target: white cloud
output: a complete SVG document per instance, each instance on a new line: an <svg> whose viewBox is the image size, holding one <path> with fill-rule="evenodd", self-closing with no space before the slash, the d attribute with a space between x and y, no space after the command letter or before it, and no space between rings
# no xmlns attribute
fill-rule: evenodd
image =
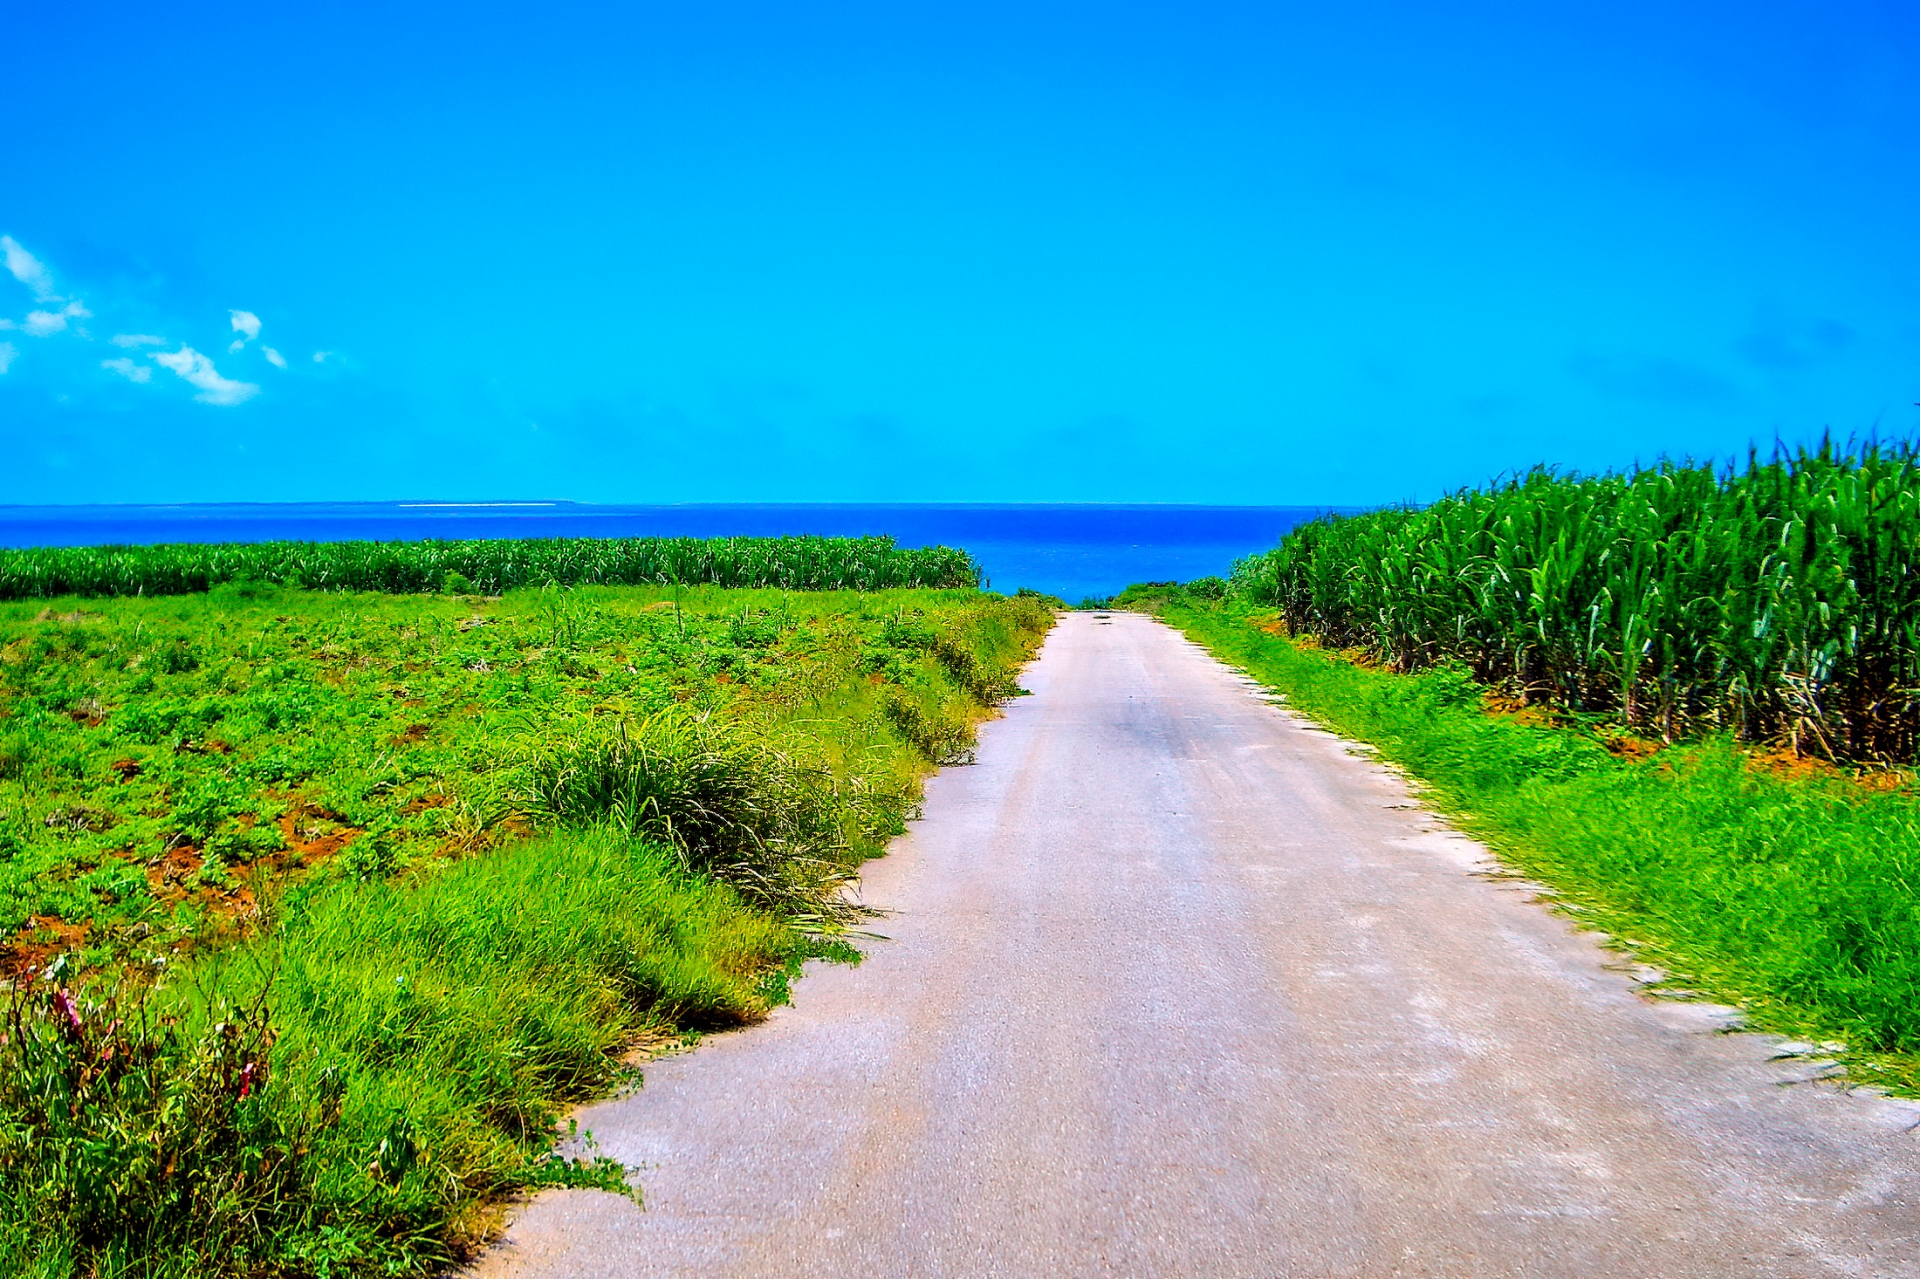
<svg viewBox="0 0 1920 1279"><path fill-rule="evenodd" d="M34 291L36 300L44 302L55 302L63 300L54 291L51 273L45 266L10 236L0 235L0 250L4 250L7 268L16 279Z"/></svg>
<svg viewBox="0 0 1920 1279"><path fill-rule="evenodd" d="M8 370L11 364L18 354L17 350L10 342L0 342L0 375L4 375Z"/></svg>
<svg viewBox="0 0 1920 1279"><path fill-rule="evenodd" d="M243 335L234 345L233 349L237 349L247 341L257 338L261 330L262 324L258 316L248 311L234 309L229 311L232 330Z"/></svg>
<svg viewBox="0 0 1920 1279"><path fill-rule="evenodd" d="M113 344L125 348L133 348L149 345L166 345L168 340L161 336L146 334L117 334L110 339Z"/></svg>
<svg viewBox="0 0 1920 1279"><path fill-rule="evenodd" d="M132 382L145 383L151 381L151 369L144 365L137 364L132 358L123 357L101 361L101 367L119 374Z"/></svg>
<svg viewBox="0 0 1920 1279"><path fill-rule="evenodd" d="M264 347L263 352L269 363L280 369L284 369L288 367L286 359L276 350L270 347Z"/></svg>
<svg viewBox="0 0 1920 1279"><path fill-rule="evenodd" d="M31 336L46 336L66 330L70 319L90 319L92 314L77 300L67 304L58 311L35 310L29 313L24 323L18 326Z"/></svg>
<svg viewBox="0 0 1920 1279"><path fill-rule="evenodd" d="M211 359L184 344L178 352L153 352L150 358L199 389L196 400L219 406L237 405L257 394L260 388L256 385L237 381L220 376Z"/></svg>
<svg viewBox="0 0 1920 1279"><path fill-rule="evenodd" d="M324 364L328 358L332 356L334 352L322 350L314 352L312 359L315 364Z"/></svg>

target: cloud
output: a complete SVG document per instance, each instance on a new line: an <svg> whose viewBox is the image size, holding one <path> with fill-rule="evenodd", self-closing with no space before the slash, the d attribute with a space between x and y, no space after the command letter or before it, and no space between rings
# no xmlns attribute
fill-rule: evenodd
<svg viewBox="0 0 1920 1279"><path fill-rule="evenodd" d="M146 334L117 334L110 339L113 344L125 348L133 348L150 345L162 346L167 344L167 339L161 336Z"/></svg>
<svg viewBox="0 0 1920 1279"><path fill-rule="evenodd" d="M8 370L11 364L18 354L17 349L9 342L0 342L0 375L4 375Z"/></svg>
<svg viewBox="0 0 1920 1279"><path fill-rule="evenodd" d="M16 279L34 291L36 300L44 302L55 302L64 300L54 291L51 273L44 265L10 236L0 235L0 250L4 250L7 268Z"/></svg>
<svg viewBox="0 0 1920 1279"><path fill-rule="evenodd" d="M276 349L269 347L264 347L263 352L269 363L280 369L286 369L288 365L286 360Z"/></svg>
<svg viewBox="0 0 1920 1279"><path fill-rule="evenodd" d="M219 406L236 406L257 394L260 388L256 385L237 381L220 376L211 359L184 344L178 352L154 352L148 357L199 389L196 400Z"/></svg>
<svg viewBox="0 0 1920 1279"><path fill-rule="evenodd" d="M18 325L5 321L5 327L21 329L31 336L42 337L67 330L70 319L80 319L91 318L92 314L78 300L68 303L58 311L35 310L29 313L25 321Z"/></svg>
<svg viewBox="0 0 1920 1279"><path fill-rule="evenodd" d="M247 342L258 337L262 324L258 316L250 311L231 309L229 313L232 330L243 335L231 343L228 349L230 353L237 352L244 348Z"/></svg>
<svg viewBox="0 0 1920 1279"><path fill-rule="evenodd" d="M148 383L151 379L151 369L144 365L138 364L130 358L122 357L101 361L101 367L119 374L130 381L138 383Z"/></svg>
<svg viewBox="0 0 1920 1279"><path fill-rule="evenodd" d="M312 361L317 364L324 364L335 352L322 350L313 352Z"/></svg>

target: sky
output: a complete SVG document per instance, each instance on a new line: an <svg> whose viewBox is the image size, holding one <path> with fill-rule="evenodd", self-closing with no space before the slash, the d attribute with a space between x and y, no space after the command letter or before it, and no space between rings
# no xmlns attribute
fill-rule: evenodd
<svg viewBox="0 0 1920 1279"><path fill-rule="evenodd" d="M1068 501L1363 505L1429 498L1538 463L1589 471L1815 439L1920 434L1920 8L1909 3L1229 4L1216 3L588 4L15 5L0 50L7 100L0 127L0 503L562 498L584 501Z"/></svg>

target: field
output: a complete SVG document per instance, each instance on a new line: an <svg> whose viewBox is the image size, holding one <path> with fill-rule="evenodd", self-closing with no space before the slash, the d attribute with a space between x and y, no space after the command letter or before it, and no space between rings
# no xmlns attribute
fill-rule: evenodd
<svg viewBox="0 0 1920 1279"><path fill-rule="evenodd" d="M1518 702L1607 715L1624 728L1670 741L1720 731L1752 743L1777 741L1833 761L1913 763L1920 738L1920 460L1910 445L1842 451L1828 447L1750 462L1744 470L1677 464L1587 479L1537 471L1488 490L1457 493L1427 507L1316 521L1294 531L1274 550L1235 567L1234 595L1276 610L1292 630L1338 648L1364 648L1374 661L1403 672L1455 661Z"/></svg>
<svg viewBox="0 0 1920 1279"><path fill-rule="evenodd" d="M314 589L418 593L452 589L491 592L530 586L669 584L809 590L979 587L981 571L965 552L944 547L900 548L888 537L853 538L785 537L781 538L576 538L398 542L290 542L0 549L0 599L116 595L163 595L197 592L231 582L255 581Z"/></svg>
<svg viewBox="0 0 1920 1279"><path fill-rule="evenodd" d="M1002 697L1052 620L1044 605L962 589L823 592L659 586L519 589L502 595L397 595L295 588L251 579L199 594L0 603L0 935L15 988L0 1070L0 1274L425 1273L480 1239L502 1194L548 1181L622 1185L620 1169L546 1158L560 1109L618 1083L630 1048L762 1016L806 955L842 956L861 916L843 889L909 816L926 769L967 755L974 722Z"/></svg>

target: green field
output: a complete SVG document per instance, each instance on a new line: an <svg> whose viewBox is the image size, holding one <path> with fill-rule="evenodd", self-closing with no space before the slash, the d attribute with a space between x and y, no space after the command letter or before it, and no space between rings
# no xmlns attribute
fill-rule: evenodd
<svg viewBox="0 0 1920 1279"><path fill-rule="evenodd" d="M503 1194L551 1181L620 1185L621 1170L546 1159L563 1106L614 1086L629 1048L762 1016L806 955L853 957L844 939L860 919L840 889L905 824L929 767L967 756L974 722L1014 689L1014 676L1052 622L1043 604L964 589L807 592L662 586L527 588L496 596L322 592L250 579L199 594L0 603L0 937L15 986L0 1064L0 1274L426 1273L480 1239Z"/></svg>
<svg viewBox="0 0 1920 1279"><path fill-rule="evenodd" d="M965 552L945 547L901 548L888 537L833 538L804 536L771 538L568 538L418 541L285 542L0 549L0 599L117 595L165 595L198 592L232 582L249 581L330 590L418 593L451 589L493 592L531 586L680 584L796 590L932 588L977 588L981 570Z"/></svg>
<svg viewBox="0 0 1920 1279"><path fill-rule="evenodd" d="M1629 730L1670 740L1723 731L1752 744L1776 741L1836 761L1911 764L1920 748L1920 454L1909 444L1841 451L1830 446L1732 468L1667 463L1628 473L1579 478L1537 470L1493 488L1453 494L1429 506L1318 520L1293 531L1278 548L1239 563L1232 578L1235 596L1276 609L1291 629L1336 648L1363 648L1373 660L1401 672L1456 662L1518 702L1607 715Z"/></svg>

